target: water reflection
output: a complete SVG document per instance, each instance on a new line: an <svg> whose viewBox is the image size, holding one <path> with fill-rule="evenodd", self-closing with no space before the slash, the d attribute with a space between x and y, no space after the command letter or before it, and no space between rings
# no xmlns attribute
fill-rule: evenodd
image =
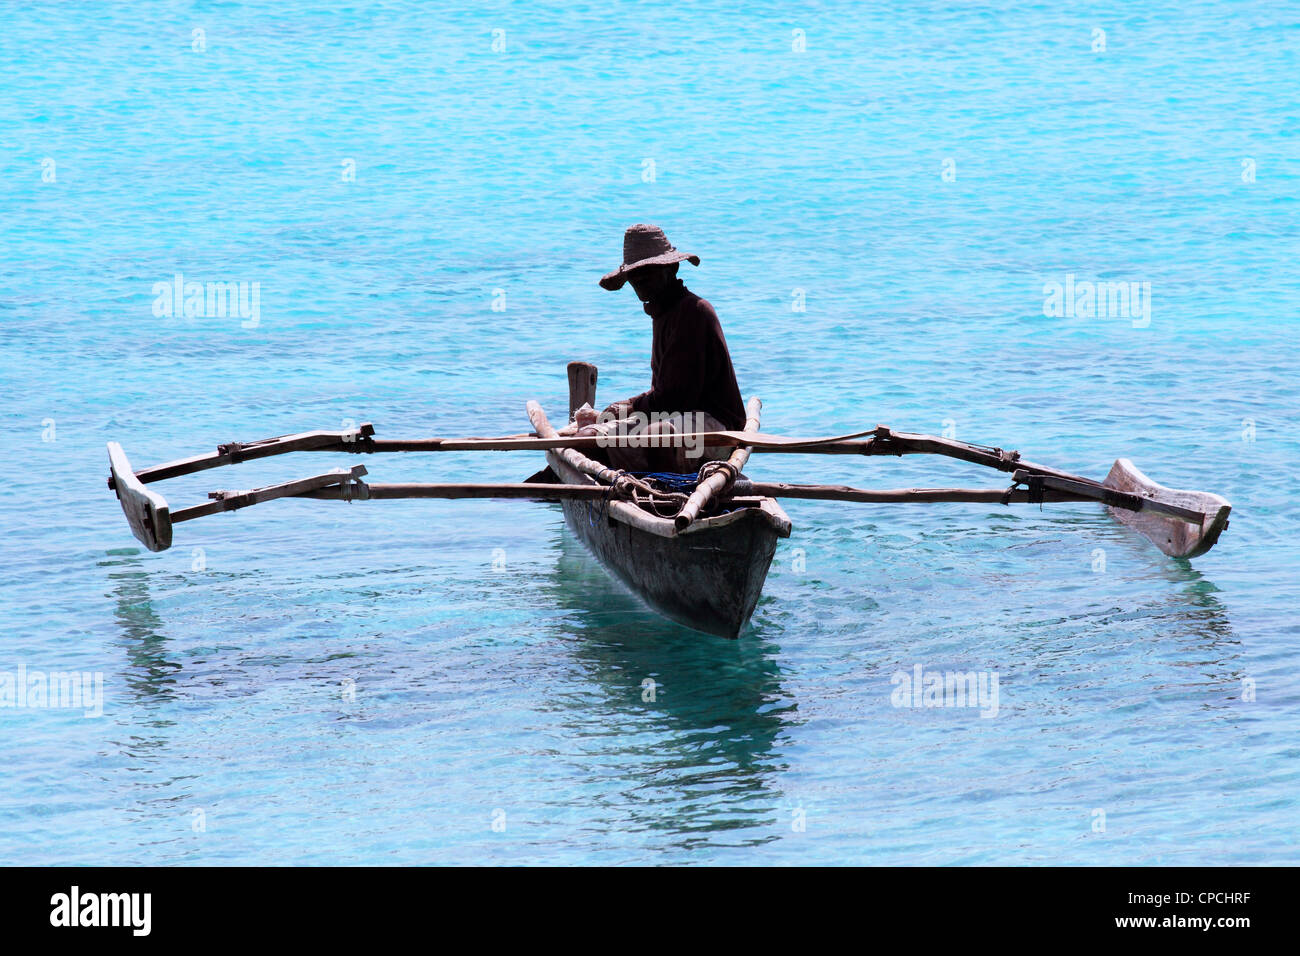
<svg viewBox="0 0 1300 956"><path fill-rule="evenodd" d="M1240 692L1240 681L1245 674L1241 643L1234 630L1229 612L1218 596L1220 589L1186 559L1171 559L1163 567L1163 575L1174 586L1169 590L1168 613L1176 628L1176 633L1189 639L1191 645L1206 655L1203 661L1187 661L1206 668L1203 675L1228 692L1223 699L1225 706L1231 706Z"/></svg>
<svg viewBox="0 0 1300 956"><path fill-rule="evenodd" d="M751 844L777 839L769 830L780 805L775 781L786 767L777 745L783 733L797 724L796 705L782 686L778 647L751 629L733 642L677 626L649 610L612 579L566 529L557 525L554 544L557 559L554 571L544 579L547 600L570 610L571 656L609 707L594 715L589 707L572 707L574 732L597 750L590 756L616 758L625 769L617 785L621 825L661 831L676 835L675 845L728 842ZM770 832L735 841L720 839L723 834L763 827ZM593 738L593 727L607 732Z"/></svg>
<svg viewBox="0 0 1300 956"><path fill-rule="evenodd" d="M175 675L182 666L167 656L167 638L161 633L163 623L153 608L148 575L139 549L130 548L107 551L107 560L99 562L99 566L107 569L107 575L113 586L112 596L115 601L115 617L122 632L129 665L125 673L126 683L141 703L170 701L174 696Z"/></svg>
<svg viewBox="0 0 1300 956"><path fill-rule="evenodd" d="M1164 577L1176 587L1176 594L1180 594L1185 600L1186 619L1189 624L1200 624L1217 640L1226 640L1236 643L1227 609L1217 596L1220 590L1205 574L1197 569L1186 559L1170 559L1163 563Z"/></svg>

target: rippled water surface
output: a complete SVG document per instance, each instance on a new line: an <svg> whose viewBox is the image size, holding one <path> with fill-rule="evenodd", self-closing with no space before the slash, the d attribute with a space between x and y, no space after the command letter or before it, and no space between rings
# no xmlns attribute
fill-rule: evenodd
<svg viewBox="0 0 1300 956"><path fill-rule="evenodd" d="M1300 30L1293 4L829 5L814 13L776 4L347 5L291 3L32 4L0 12L0 305L5 434L1 670L101 672L105 712L0 706L0 863L1300 863L1300 636L1297 546ZM1219 491L1234 503L1231 527L1213 552L1191 563L1169 559L1094 506L788 504L796 531L780 547L752 625L733 643L666 624L614 583L565 529L557 506L514 502L279 502L177 526L175 548L155 555L136 545L105 482L105 441L121 440L137 468L240 440L373 420L383 437L521 433L528 397L563 415L566 360L594 360L609 401L646 387L650 325L628 292L604 293L595 280L619 261L623 227L653 221L704 261L686 277L720 312L744 392L763 396L767 431L808 436L890 424L1020 449L1030 458L1100 478L1123 455L1170 486ZM879 486L1001 486L1004 476L947 460L754 457L752 477ZM1068 277L1150 282L1151 320L1044 316L1044 284ZM893 707L891 675L915 667L998 674L999 710ZM541 466L534 455L367 458L373 481L520 480ZM179 273L200 281L259 282L260 319L156 316L154 285ZM173 505L338 467L338 456L301 454L188 477L162 487Z"/></svg>

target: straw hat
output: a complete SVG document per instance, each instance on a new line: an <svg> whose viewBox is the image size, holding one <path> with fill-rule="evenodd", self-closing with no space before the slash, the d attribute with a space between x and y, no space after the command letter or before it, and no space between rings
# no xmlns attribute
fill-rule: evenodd
<svg viewBox="0 0 1300 956"><path fill-rule="evenodd" d="M600 285L607 290L616 290L624 286L629 272L645 266L668 265L685 260L698 267L700 260L698 256L679 251L669 242L661 228L647 224L636 224L626 230L624 241L623 265L600 279Z"/></svg>

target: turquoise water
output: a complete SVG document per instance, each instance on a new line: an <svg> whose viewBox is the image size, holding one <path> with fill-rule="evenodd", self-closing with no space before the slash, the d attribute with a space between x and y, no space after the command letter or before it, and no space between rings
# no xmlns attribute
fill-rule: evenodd
<svg viewBox="0 0 1300 956"><path fill-rule="evenodd" d="M0 297L6 445L0 669L102 673L104 712L0 706L0 863L1300 863L1300 641L1297 539L1300 31L1293 4L930 5L743 5L351 5L275 3L6 6L0 31ZM629 292L604 293L595 280L618 263L625 226L652 221L704 261L686 277L720 312L745 395L763 396L767 431L809 436L887 424L1020 449L1030 458L1100 478L1123 455L1169 486L1218 491L1235 504L1231 526L1213 552L1191 563L1169 559L1094 506L788 504L795 534L781 545L750 629L731 643L669 625L619 588L567 533L556 506L514 502L280 502L177 526L174 549L154 555L136 545L105 482L105 441L121 440L136 467L210 450L216 443L373 420L381 437L521 433L528 397L562 417L567 360L596 361L608 401L646 387L650 326ZM754 457L752 477L876 486L1001 486L1004 476L945 460ZM998 674L999 712L892 706L893 674L915 667ZM367 458L373 481L520 480L541 466L535 455ZM1069 277L1150 283L1150 320L1044 314L1044 284ZM154 285L179 273L199 281L259 282L259 318L156 316ZM338 456L302 454L201 474L160 486L174 505L340 466Z"/></svg>

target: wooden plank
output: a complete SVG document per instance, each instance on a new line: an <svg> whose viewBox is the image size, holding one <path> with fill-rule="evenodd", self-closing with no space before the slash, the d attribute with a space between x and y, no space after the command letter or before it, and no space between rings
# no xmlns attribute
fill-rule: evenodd
<svg viewBox="0 0 1300 956"><path fill-rule="evenodd" d="M594 409L598 374L597 366L590 363L575 361L568 364L567 369L569 388L569 420L573 421L576 410L584 404L591 405Z"/></svg>
<svg viewBox="0 0 1300 956"><path fill-rule="evenodd" d="M1113 507L1109 509L1113 517L1142 534L1154 543L1167 555L1183 558L1196 557L1210 550L1228 524L1231 505L1226 499L1212 493L1170 489L1152 480L1135 467L1130 460L1121 458L1115 462L1104 483L1106 487L1198 514L1201 520L1193 522L1178 519L1147 508L1137 512Z"/></svg>
<svg viewBox="0 0 1300 956"><path fill-rule="evenodd" d="M165 550L172 545L172 523L168 504L160 494L147 488L136 476L120 444L111 441L107 445L113 486L132 532L150 551L157 552Z"/></svg>

